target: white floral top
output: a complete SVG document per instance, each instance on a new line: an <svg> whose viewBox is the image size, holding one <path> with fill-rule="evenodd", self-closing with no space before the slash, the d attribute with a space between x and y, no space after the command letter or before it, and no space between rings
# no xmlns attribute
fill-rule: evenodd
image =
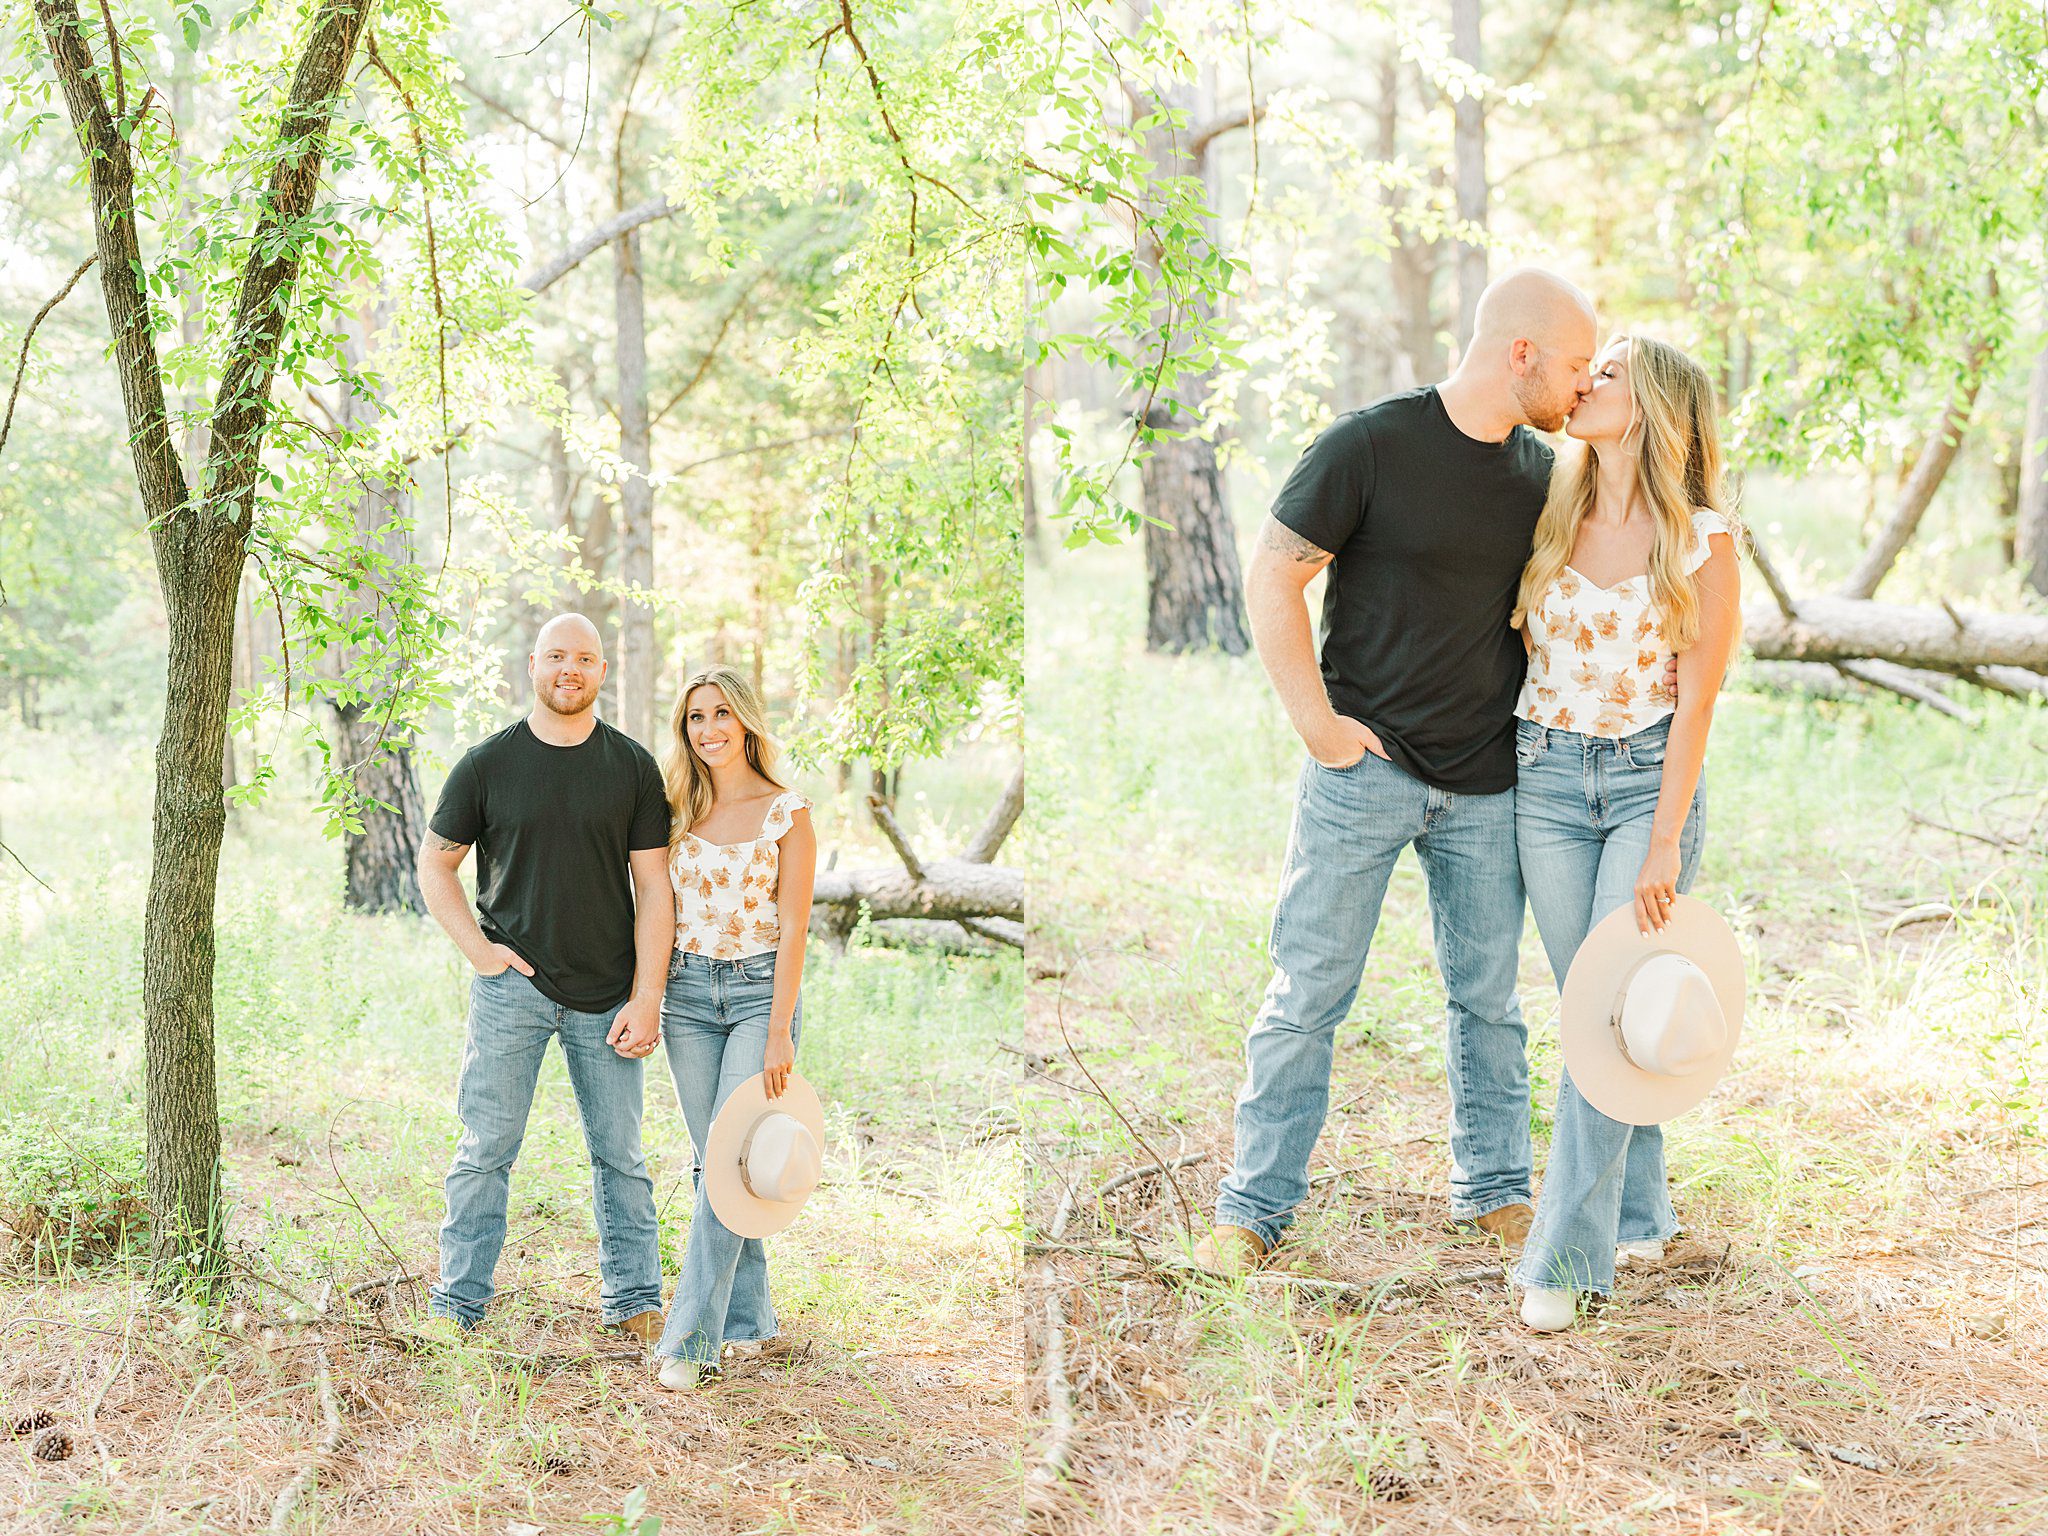
<svg viewBox="0 0 2048 1536"><path fill-rule="evenodd" d="M1673 652L1664 639L1645 572L1603 589L1567 566L1527 616L1532 646L1516 714L1539 725L1613 739L1640 731L1675 712L1675 698L1663 680ZM1710 556L1709 536L1732 532L1725 518L1704 508L1693 514L1694 545L1684 565L1688 572L1697 570Z"/></svg>
<svg viewBox="0 0 2048 1536"><path fill-rule="evenodd" d="M731 960L775 950L781 938L778 908L779 839L789 831L795 811L809 809L811 803L796 791L784 791L772 800L760 832L748 842L715 844L686 831L679 834L670 854L669 866L675 897L677 950Z"/></svg>

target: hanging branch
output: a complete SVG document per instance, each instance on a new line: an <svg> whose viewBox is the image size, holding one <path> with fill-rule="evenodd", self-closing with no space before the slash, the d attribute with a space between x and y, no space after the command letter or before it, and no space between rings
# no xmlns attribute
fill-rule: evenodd
<svg viewBox="0 0 2048 1536"><path fill-rule="evenodd" d="M70 293L82 276L99 259L96 251L82 261L55 295L37 311L24 334L17 366L8 397L4 418L0 420L0 452L3 452L9 436L18 398L22 385L32 342L36 332L45 319ZM0 586L0 598L4 598L4 586Z"/></svg>

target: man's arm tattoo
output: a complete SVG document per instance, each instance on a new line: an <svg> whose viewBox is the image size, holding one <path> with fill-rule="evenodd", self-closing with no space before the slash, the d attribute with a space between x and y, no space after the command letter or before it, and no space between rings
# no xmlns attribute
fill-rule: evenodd
<svg viewBox="0 0 2048 1536"><path fill-rule="evenodd" d="M1261 546L1292 561L1318 568L1328 563L1333 557L1332 553L1322 549L1285 526L1269 515L1260 526L1259 541Z"/></svg>
<svg viewBox="0 0 2048 1536"><path fill-rule="evenodd" d="M448 838L440 834L430 831L425 836L425 843L428 848L438 851L458 851L467 849L470 845L467 843Z"/></svg>

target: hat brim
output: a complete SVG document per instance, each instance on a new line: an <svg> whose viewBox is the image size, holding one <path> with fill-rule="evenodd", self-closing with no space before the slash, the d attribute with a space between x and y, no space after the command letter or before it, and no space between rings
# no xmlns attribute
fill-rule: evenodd
<svg viewBox="0 0 2048 1536"><path fill-rule="evenodd" d="M1581 1095L1601 1113L1624 1123L1642 1126L1659 1124L1695 1107L1713 1091L1729 1067L1740 1039L1746 993L1746 969L1738 942L1724 918L1705 902L1680 894L1665 929L1646 938L1638 930L1632 902L1608 915L1589 933L1574 956L1560 1002L1559 1033L1565 1065ZM1610 1023L1615 995L1630 970L1640 961L1658 952L1679 953L1697 965L1709 980L1728 1027L1722 1052L1695 1073L1679 1079L1647 1072L1633 1065L1621 1054Z"/></svg>
<svg viewBox="0 0 2048 1536"><path fill-rule="evenodd" d="M761 1238L783 1231L800 1215L806 1201L778 1202L761 1199L747 1188L740 1173L740 1155L752 1123L770 1109L796 1117L811 1132L822 1153L825 1143L824 1115L818 1096L809 1083L792 1069L782 1096L772 1100L766 1095L764 1075L758 1073L735 1088L715 1117L704 1147L703 1174L706 1192L719 1221L730 1231L742 1237Z"/></svg>

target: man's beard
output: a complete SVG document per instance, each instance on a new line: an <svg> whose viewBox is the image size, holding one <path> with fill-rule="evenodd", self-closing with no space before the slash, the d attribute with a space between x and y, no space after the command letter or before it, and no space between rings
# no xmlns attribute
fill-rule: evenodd
<svg viewBox="0 0 2048 1536"><path fill-rule="evenodd" d="M565 704L556 700L554 687L535 687L536 701L552 713L567 718L572 718L591 709L597 701L596 689L585 687L574 700Z"/></svg>
<svg viewBox="0 0 2048 1536"><path fill-rule="evenodd" d="M1547 382L1537 377L1515 380L1514 395L1529 424L1538 430L1548 433L1560 432L1568 419L1575 396L1559 399L1546 395Z"/></svg>

